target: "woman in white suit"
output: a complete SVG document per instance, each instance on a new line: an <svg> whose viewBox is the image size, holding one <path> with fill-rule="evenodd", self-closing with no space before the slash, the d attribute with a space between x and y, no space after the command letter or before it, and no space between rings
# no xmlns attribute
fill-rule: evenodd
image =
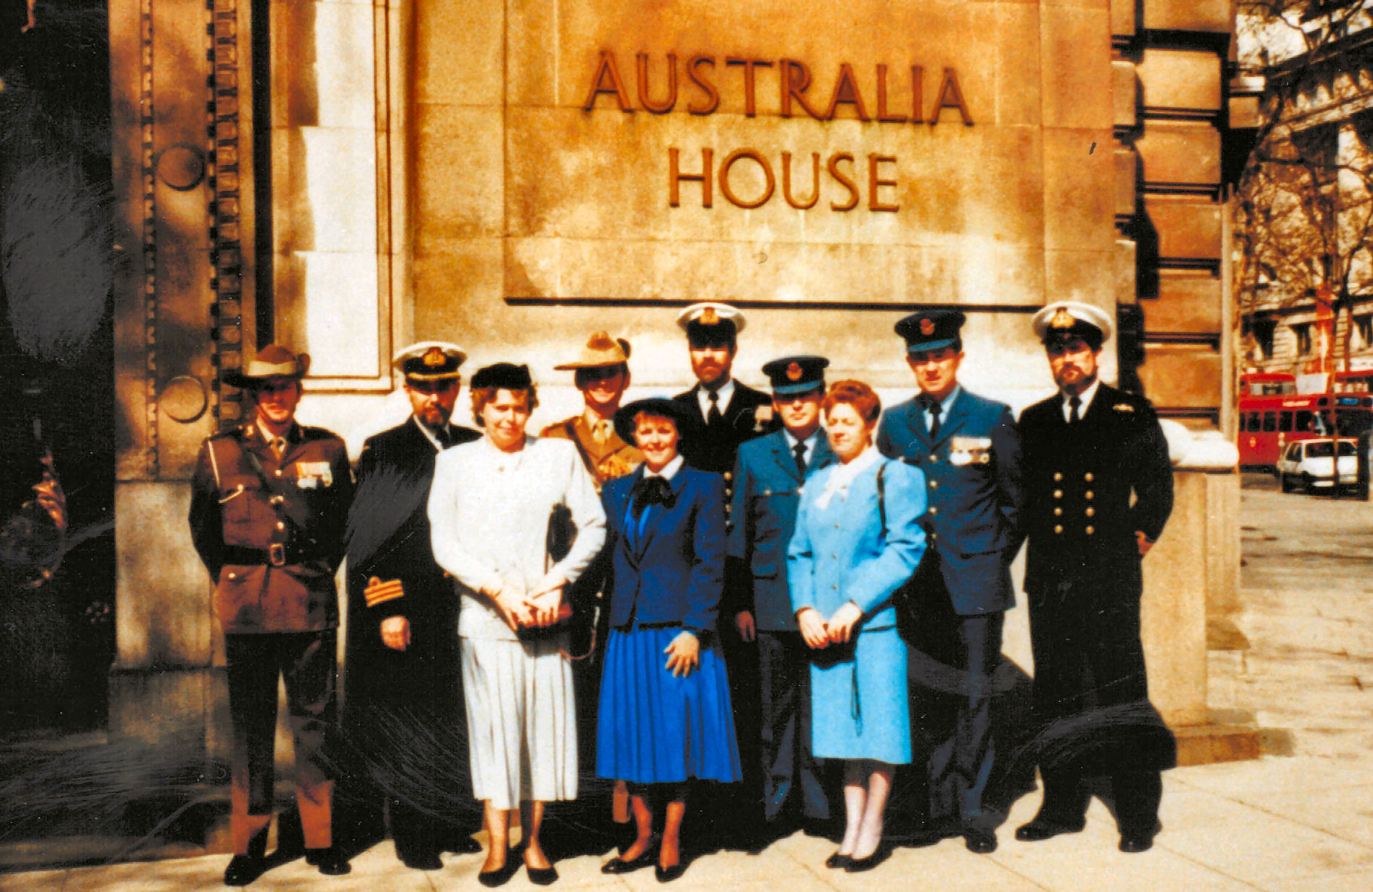
<svg viewBox="0 0 1373 892"><path fill-rule="evenodd" d="M907 649L897 632L892 596L914 573L926 546L920 520L926 509L924 476L918 469L883 457L873 445L873 433L882 407L873 389L858 381L839 381L832 386L823 403L827 436L839 463L818 471L804 489L796 529L788 550L790 594L803 639L811 649L812 745L815 757L843 760L846 829L839 849L825 864L857 873L877 866L888 852L881 844L884 813L895 765L911 762L910 711L906 677Z"/></svg>

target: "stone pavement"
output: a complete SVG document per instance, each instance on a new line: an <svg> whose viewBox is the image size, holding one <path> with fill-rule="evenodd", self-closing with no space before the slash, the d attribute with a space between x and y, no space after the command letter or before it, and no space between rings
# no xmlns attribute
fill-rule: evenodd
<svg viewBox="0 0 1373 892"><path fill-rule="evenodd" d="M1251 642L1249 651L1216 653L1211 663L1213 708L1254 717L1265 730L1266 755L1258 761L1182 768L1166 773L1161 832L1152 851L1137 856L1119 853L1113 821L1104 806L1094 800L1085 832L1034 844L1017 843L1011 830L1032 816L1038 796L1020 798L1000 832L1001 847L991 856L970 855L956 839L929 848L897 850L891 859L872 873L850 876L821 866L833 844L797 834L755 856L733 851L704 856L692 864L677 887L799 892L836 889L1043 890L1276 890L1367 890L1373 888L1373 693L1373 624L1367 604L1373 585L1373 504L1277 493L1264 478L1250 477L1244 493L1243 611L1235 623ZM351 876L324 879L299 860L270 871L252 889L409 890L473 888L481 856L445 856L444 870L428 874L406 870L395 860L389 841L355 859ZM213 856L0 876L0 889L171 890L218 887L226 856ZM596 856L561 861L558 888L657 889L651 870L617 878L600 875ZM531 888L522 872L505 888Z"/></svg>

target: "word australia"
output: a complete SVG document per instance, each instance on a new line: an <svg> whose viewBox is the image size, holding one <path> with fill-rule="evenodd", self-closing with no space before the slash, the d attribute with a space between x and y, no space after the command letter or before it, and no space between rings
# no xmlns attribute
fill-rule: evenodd
<svg viewBox="0 0 1373 892"><path fill-rule="evenodd" d="M927 74L920 64L891 70L886 64L875 64L871 79L860 80L851 63L840 63L832 78L822 78L803 61L786 58L776 59L698 54L683 59L671 52L656 57L646 52L635 53L632 76L626 76L613 50L601 50L592 72L582 109L615 108L627 113L642 110L654 114L666 114L682 108L691 115L706 116L719 110L725 97L748 118L759 114L761 103L784 118L804 115L823 122L843 116L881 123L938 123L946 111L950 120L955 112L965 126L974 122L953 67L928 78L933 89L927 91Z"/></svg>

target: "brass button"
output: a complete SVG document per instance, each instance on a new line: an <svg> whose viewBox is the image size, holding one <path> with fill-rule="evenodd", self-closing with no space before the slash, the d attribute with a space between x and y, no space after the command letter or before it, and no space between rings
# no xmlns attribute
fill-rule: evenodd
<svg viewBox="0 0 1373 892"><path fill-rule="evenodd" d="M1090 536L1094 534L1095 531L1093 525L1089 525L1085 527L1085 533Z"/></svg>
<svg viewBox="0 0 1373 892"><path fill-rule="evenodd" d="M929 485L931 489L938 489L938 481L930 480Z"/></svg>
<svg viewBox="0 0 1373 892"><path fill-rule="evenodd" d="M1094 498L1094 494L1092 490L1087 490L1084 494L1084 498L1089 501Z"/></svg>
<svg viewBox="0 0 1373 892"><path fill-rule="evenodd" d="M1064 475L1060 472L1055 472L1053 476L1054 481L1057 482L1062 481Z"/></svg>
<svg viewBox="0 0 1373 892"><path fill-rule="evenodd" d="M723 475L724 480L728 481L732 480L732 472L726 471Z"/></svg>
<svg viewBox="0 0 1373 892"><path fill-rule="evenodd" d="M929 510L929 514L934 515L938 515L938 507L931 506L928 510Z"/></svg>
<svg viewBox="0 0 1373 892"><path fill-rule="evenodd" d="M836 523L834 526L836 530L841 528L841 525Z"/></svg>
<svg viewBox="0 0 1373 892"><path fill-rule="evenodd" d="M1086 472L1084 475L1084 480L1089 483L1094 481L1094 475L1090 472Z"/></svg>
<svg viewBox="0 0 1373 892"><path fill-rule="evenodd" d="M279 478L282 477L283 473L281 469L276 469L274 472L274 476Z"/></svg>
<svg viewBox="0 0 1373 892"><path fill-rule="evenodd" d="M1061 499L1063 496L1063 491L1055 489L1053 493L1053 498L1057 499Z"/></svg>
<svg viewBox="0 0 1373 892"><path fill-rule="evenodd" d="M232 571L227 574L227 580L233 580L237 579L237 573Z"/></svg>
<svg viewBox="0 0 1373 892"><path fill-rule="evenodd" d="M833 589L831 590L837 590L837 584L832 584L831 588Z"/></svg>
<svg viewBox="0 0 1373 892"><path fill-rule="evenodd" d="M938 537L936 533L932 532L928 534L928 538L930 542L936 542Z"/></svg>
<svg viewBox="0 0 1373 892"><path fill-rule="evenodd" d="M939 457L932 453L929 457L929 461L932 463L936 463L939 461Z"/></svg>
<svg viewBox="0 0 1373 892"><path fill-rule="evenodd" d="M1061 534L1063 531L1063 527L1060 525L1055 525L1054 530L1054 534Z"/></svg>
<svg viewBox="0 0 1373 892"><path fill-rule="evenodd" d="M1063 512L1062 507L1055 507L1053 512L1056 517L1062 516Z"/></svg>
<svg viewBox="0 0 1373 892"><path fill-rule="evenodd" d="M1095 514L1095 509L1089 506L1085 510L1085 515L1088 517L1093 517Z"/></svg>
<svg viewBox="0 0 1373 892"><path fill-rule="evenodd" d="M282 531L285 529L285 525L283 521L278 521L275 526L278 531Z"/></svg>

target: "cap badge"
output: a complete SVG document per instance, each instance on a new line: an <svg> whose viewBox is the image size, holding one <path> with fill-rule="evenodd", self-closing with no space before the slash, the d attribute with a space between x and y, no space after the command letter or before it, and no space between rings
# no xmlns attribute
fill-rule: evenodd
<svg viewBox="0 0 1373 892"><path fill-rule="evenodd" d="M1068 329L1073 328L1077 321L1069 311L1065 308L1060 307L1051 319L1049 324L1051 328L1058 329Z"/></svg>
<svg viewBox="0 0 1373 892"><path fill-rule="evenodd" d="M721 321L714 307L706 307L703 311L698 321L704 325L716 325Z"/></svg>
<svg viewBox="0 0 1373 892"><path fill-rule="evenodd" d="M601 351L614 349L616 345L606 332L599 331L593 334L587 345L588 349Z"/></svg>
<svg viewBox="0 0 1373 892"><path fill-rule="evenodd" d="M927 337L933 335L935 330L935 325L932 319L928 317L921 317L919 324L921 334Z"/></svg>
<svg viewBox="0 0 1373 892"><path fill-rule="evenodd" d="M422 364L427 368L435 368L443 366L446 361L446 357L442 349L438 347L430 347L422 356Z"/></svg>
<svg viewBox="0 0 1373 892"><path fill-rule="evenodd" d="M799 363L792 361L787 367L785 371L787 379L794 382L800 380L803 375L803 370Z"/></svg>

